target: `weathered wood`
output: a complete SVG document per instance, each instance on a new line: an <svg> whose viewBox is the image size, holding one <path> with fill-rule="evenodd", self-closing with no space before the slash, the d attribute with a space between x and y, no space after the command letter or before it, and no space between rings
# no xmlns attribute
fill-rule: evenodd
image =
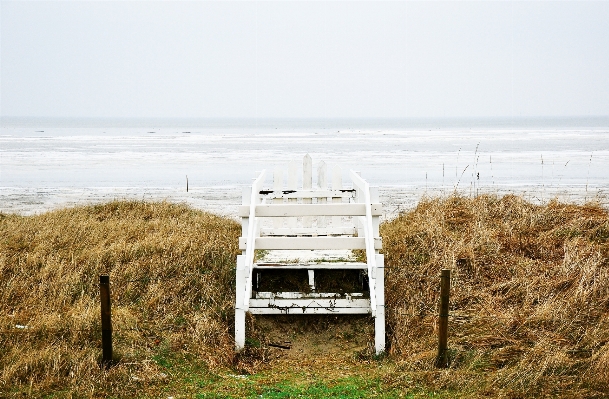
<svg viewBox="0 0 609 399"><path fill-rule="evenodd" d="M342 177L342 170L339 165L335 165L332 172L332 189L336 192L340 192L343 190ZM342 225L342 216L334 216L332 219L332 225L337 227ZM343 202L343 196L332 196L332 202L335 204L339 204ZM352 198L355 194L355 191L351 191Z"/></svg>
<svg viewBox="0 0 609 399"><path fill-rule="evenodd" d="M250 202L249 220L247 240L250 242L255 242L256 235L259 231L259 218L255 218L255 207L260 202L259 191L261 190L265 180L266 172L264 169L258 177L253 181ZM248 298L251 293L251 273L254 260L254 253L255 249L253 245L245 247L245 276L246 280L245 285L246 290L245 297ZM244 310L247 310L249 303L245 298L244 300Z"/></svg>
<svg viewBox="0 0 609 399"><path fill-rule="evenodd" d="M260 192L261 197L270 199L281 198L293 199L310 198L336 198L342 201L341 198L353 198L355 195L355 190L349 189L339 190L317 189L307 190L299 189L295 190L283 189L278 190L266 191Z"/></svg>
<svg viewBox="0 0 609 399"><path fill-rule="evenodd" d="M332 293L318 293L312 292L308 293L296 292L257 292L254 299L309 299L313 298L330 299L365 299L363 293L352 293L348 294Z"/></svg>
<svg viewBox="0 0 609 399"><path fill-rule="evenodd" d="M237 255L236 280L235 325L235 351L241 351L245 345L245 315L247 307L245 307L244 301L247 279L246 281L245 264L245 256L241 255Z"/></svg>
<svg viewBox="0 0 609 399"><path fill-rule="evenodd" d="M262 228L260 231L260 236L338 236L343 235L354 236L356 231L355 227L338 227L328 226L330 227L300 228L280 228L276 229L270 228Z"/></svg>
<svg viewBox="0 0 609 399"><path fill-rule="evenodd" d="M255 248L265 250L341 250L366 249L366 239L358 237L257 237L255 243ZM374 248L382 249L382 242L381 238L373 238ZM239 244L240 249L246 248L247 239L240 237Z"/></svg>
<svg viewBox="0 0 609 399"><path fill-rule="evenodd" d="M444 368L448 366L447 346L448 330L449 303L450 289L450 276L451 272L450 269L442 269L441 274L440 301L438 331L438 353L436 363L436 367Z"/></svg>
<svg viewBox="0 0 609 399"><path fill-rule="evenodd" d="M370 304L369 299L359 298L344 299L340 298L336 299L332 298L321 298L283 299L279 298L263 299L254 299L250 299L250 309L254 308L291 307L296 307L302 309L302 307L316 307L332 309L335 308L340 308L359 307L363 308L367 307L369 310Z"/></svg>
<svg viewBox="0 0 609 399"><path fill-rule="evenodd" d="M249 312L254 315L265 315L296 314L300 315L305 314L370 314L370 307L369 305L361 307L336 307L332 308L314 307L306 307L304 304L303 307L251 307ZM286 306L293 306L290 304Z"/></svg>
<svg viewBox="0 0 609 399"><path fill-rule="evenodd" d="M273 190L277 192L281 191L283 184L283 170L277 166L274 171L274 175ZM278 218L272 221L275 229L282 228L284 220ZM273 201L274 204L282 204L284 199L276 197Z"/></svg>
<svg viewBox="0 0 609 399"><path fill-rule="evenodd" d="M303 189L308 190L312 189L312 160L309 154L306 154L303 158Z"/></svg>
<svg viewBox="0 0 609 399"><path fill-rule="evenodd" d="M318 166L318 177L317 182L320 190L327 190L327 182L326 175L327 169L325 161L321 161ZM327 226L326 216L318 216L317 221L317 228L323 228ZM327 197L320 196L322 197L318 197L318 204L326 204L327 200Z"/></svg>
<svg viewBox="0 0 609 399"><path fill-rule="evenodd" d="M314 269L308 269L308 277L309 287L311 291L315 291L315 282L314 273L315 275Z"/></svg>
<svg viewBox="0 0 609 399"><path fill-rule="evenodd" d="M244 256L238 258L236 276L237 288L235 322L235 348L240 351L245 341L245 311L255 314L369 314L375 317L375 347L377 355L385 350L384 257L379 252L383 243L379 235L379 217L382 213L382 207L378 200L378 191L370 186L355 171L350 174L354 188L343 189L342 170L337 167L332 170L332 187L328 188L327 167L323 161L318 164L315 190L313 186L312 161L308 154L303 158L302 175L298 176L299 163L292 161L288 166L287 186L283 188L283 173L275 168L272 190L262 189L262 181L260 177L253 183L248 201L244 197L243 206L238 211L244 222L243 234L239 241L240 248L245 250ZM366 249L366 263L356 262L344 262L304 263L296 264L254 263L253 254L256 249L263 250L335 250ZM346 294L332 293L315 293L315 272L319 269L334 269L367 270L368 290L364 292ZM308 270L310 292L259 292L252 289L254 273L258 275L260 270L270 270L275 269ZM302 188L298 188L298 180L302 176Z"/></svg>
<svg viewBox="0 0 609 399"><path fill-rule="evenodd" d="M296 263L292 264L286 263L258 263L254 265L254 269L291 269L295 270L302 269L332 269L341 270L345 269L352 270L367 270L367 263L351 262L325 262L323 263L301 263L303 264Z"/></svg>
<svg viewBox="0 0 609 399"><path fill-rule="evenodd" d="M110 284L109 275L99 275L100 292L101 312L102 345L102 366L106 368L111 367L113 355L112 338L111 307Z"/></svg>
<svg viewBox="0 0 609 399"><path fill-rule="evenodd" d="M327 166L325 162L321 160L318 166L318 186L320 190L327 190L328 186L327 181Z"/></svg>
<svg viewBox="0 0 609 399"><path fill-rule="evenodd" d="M312 160L309 154L306 154L303 159L303 190L312 190ZM304 227L312 227L312 217L307 215L303 215L302 223ZM304 198L303 200L303 204L311 204L313 199Z"/></svg>
<svg viewBox="0 0 609 399"><path fill-rule="evenodd" d="M288 191L297 191L298 187L298 178L297 174L298 168L298 162L295 160L291 160L288 165L288 180L287 187ZM286 222L288 227L297 227L297 220L294 216L290 218L288 218ZM297 204L297 198L291 198L287 200L291 204Z"/></svg>
<svg viewBox="0 0 609 399"><path fill-rule="evenodd" d="M251 187L244 187L242 193L242 206L247 206L248 210L247 215L241 216L241 222L242 230L241 237L247 237L249 229L249 207L251 199Z"/></svg>
<svg viewBox="0 0 609 399"><path fill-rule="evenodd" d="M346 204L263 204L255 206L255 217L287 217L310 216L366 216L367 208L367 204ZM371 216L378 216L382 214L382 205L378 203L370 204L370 210ZM250 206L241 206L239 209L239 216L249 216Z"/></svg>
<svg viewBox="0 0 609 399"><path fill-rule="evenodd" d="M374 288L376 305L375 320L375 351L377 355L383 353L385 350L385 312L384 289L384 255L380 254L375 255L377 268L375 270Z"/></svg>

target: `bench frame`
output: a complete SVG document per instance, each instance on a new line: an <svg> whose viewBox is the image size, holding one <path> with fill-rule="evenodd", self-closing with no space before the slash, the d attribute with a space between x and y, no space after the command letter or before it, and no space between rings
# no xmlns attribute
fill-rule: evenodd
<svg viewBox="0 0 609 399"><path fill-rule="evenodd" d="M335 167L332 178L332 190L328 189L326 174L327 168L324 162L320 162L318 170L317 187L313 189L311 156L305 155L303 162L303 173L302 188L297 188L297 161L289 163L287 187L283 188L283 171L275 168L273 190L264 189L267 172L263 170L253 182L252 186L244 189L242 205L239 209L239 215L242 219L242 236L239 243L242 254L237 256L235 323L235 347L238 352L245 347L245 312L255 314L370 314L375 320L375 351L377 355L385 351L384 258L379 252L382 244L379 234L379 217L382 213L382 207L378 200L378 189L371 186L355 171L350 172L351 187L344 189L342 183L342 169ZM366 262L328 262L299 264L283 263L255 263L255 250L350 250L354 249L366 250ZM360 269L367 277L369 293L368 299L363 293L316 293L314 274L317 269ZM307 269L312 292L255 292L256 277L255 272L263 269ZM352 226L344 227L345 220L350 221Z"/></svg>

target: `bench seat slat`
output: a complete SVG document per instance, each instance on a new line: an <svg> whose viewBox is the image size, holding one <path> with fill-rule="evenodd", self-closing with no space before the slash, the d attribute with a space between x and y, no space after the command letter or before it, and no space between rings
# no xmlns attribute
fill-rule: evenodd
<svg viewBox="0 0 609 399"><path fill-rule="evenodd" d="M309 263L311 264L304 263L300 264L274 263L262 263L254 264L253 268L256 269L278 270L279 269L334 269L367 270L367 263L351 262L324 262L322 263Z"/></svg>
<svg viewBox="0 0 609 399"><path fill-rule="evenodd" d="M280 308L257 307L255 308L250 307L248 311L254 315L267 315L296 314L300 315L305 314L370 314L370 304L366 307L348 307L328 309L324 308L305 308L293 307L284 309Z"/></svg>
<svg viewBox="0 0 609 399"><path fill-rule="evenodd" d="M361 249L365 249L365 239L358 237L258 237L255 242L255 249L274 250L338 250ZM240 236L239 243L239 249L243 251L246 247L247 239ZM382 242L381 238L374 238L375 249L382 249Z"/></svg>
<svg viewBox="0 0 609 399"><path fill-rule="evenodd" d="M255 206L255 217L288 217L311 216L366 216L365 204L351 203L349 204L264 204ZM372 216L382 216L382 206L379 202L372 205ZM249 217L250 206L239 206L239 216L244 217Z"/></svg>
<svg viewBox="0 0 609 399"><path fill-rule="evenodd" d="M250 299L250 312L255 308L265 308L269 310L280 308L289 309L296 309L301 315L303 312L303 308L308 309L323 308L338 313L340 308L362 308L367 309L367 314L370 309L370 299L327 299L323 298L289 299L275 299Z"/></svg>
<svg viewBox="0 0 609 399"><path fill-rule="evenodd" d="M261 191L261 197L269 199L282 198L355 198L355 190L351 189L341 190L302 190L285 190Z"/></svg>
<svg viewBox="0 0 609 399"><path fill-rule="evenodd" d="M276 299L274 300L283 299L310 299L308 300L318 299L367 299L362 292L358 293L343 294L337 293L316 293L312 292L308 293L298 292L255 292L255 299Z"/></svg>
<svg viewBox="0 0 609 399"><path fill-rule="evenodd" d="M261 228L260 233L261 236L320 236L345 235L354 236L357 230L353 227L325 227L303 228Z"/></svg>

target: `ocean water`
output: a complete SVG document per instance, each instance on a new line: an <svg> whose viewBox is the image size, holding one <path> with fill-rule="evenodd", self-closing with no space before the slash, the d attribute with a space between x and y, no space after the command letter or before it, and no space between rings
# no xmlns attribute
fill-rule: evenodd
<svg viewBox="0 0 609 399"><path fill-rule="evenodd" d="M387 217L413 206L421 197L447 194L456 190L464 195L474 195L478 193L519 194L535 202L544 202L553 198L574 202L597 201L609 206L609 117L598 118L528 119L348 119L70 119L2 118L0 129L0 212L31 214L65 206L126 198L182 202L220 214L235 216L243 188L250 184L257 171L283 166L293 159L301 160L306 153L312 156L315 169L319 161L342 167L345 178L350 169L357 170L372 185L378 186ZM190 187L186 193L186 176Z"/></svg>

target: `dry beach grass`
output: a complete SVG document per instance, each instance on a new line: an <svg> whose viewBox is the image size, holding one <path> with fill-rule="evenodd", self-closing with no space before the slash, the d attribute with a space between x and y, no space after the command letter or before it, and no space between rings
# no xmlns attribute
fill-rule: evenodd
<svg viewBox="0 0 609 399"><path fill-rule="evenodd" d="M31 217L3 216L0 225L1 242L0 253L0 324L3 332L0 336L1 392L10 392L12 387L31 387L39 393L68 388L83 395L106 390L128 392L168 377L152 358L161 350L172 350L197 356L211 367L229 364L232 360L230 321L233 316L234 276L232 269L238 249L237 238L241 228L236 222L178 205L165 203L113 202L106 204L62 210ZM97 365L100 343L98 274L110 274L116 345L120 358L119 365L108 372L102 371ZM16 329L17 324L28 328Z"/></svg>
<svg viewBox="0 0 609 399"><path fill-rule="evenodd" d="M45 395L96 397L159 397L165 394L190 397L269 396L281 390L312 397L425 396L433 392L445 397L503 396L508 397L553 396L576 397L602 397L609 393L609 216L607 210L593 204L583 206L553 202L539 207L514 196L453 197L422 200L416 208L381 225L386 263L388 357L375 360L360 349L372 340L369 319L351 318L352 328L330 318L279 320L274 327L287 330L286 322L296 322L294 348L300 346L302 353L268 348L269 319L249 318L250 346L242 356L233 356L234 265L241 228L235 221L170 203L118 202L67 209L34 216L0 215L0 396ZM439 269L453 269L449 333L450 365L442 371L434 368ZM106 372L98 367L101 346L98 275L106 272L111 276L117 365ZM337 344L331 356L307 351L301 343L322 338ZM224 377L246 372L258 375L259 380L224 382Z"/></svg>
<svg viewBox="0 0 609 399"><path fill-rule="evenodd" d="M386 302L391 356L404 361L405 369L422 371L431 367L435 348L434 331L436 325L439 269L453 269L450 330L451 373L437 375L435 383L459 390L474 386L493 395L538 396L545 394L586 397L609 394L609 235L609 219L607 211L593 204L582 206L563 204L553 201L543 206L533 205L516 196L495 197L483 196L472 199L455 196L448 198L423 201L413 210L382 226L387 269Z"/></svg>

